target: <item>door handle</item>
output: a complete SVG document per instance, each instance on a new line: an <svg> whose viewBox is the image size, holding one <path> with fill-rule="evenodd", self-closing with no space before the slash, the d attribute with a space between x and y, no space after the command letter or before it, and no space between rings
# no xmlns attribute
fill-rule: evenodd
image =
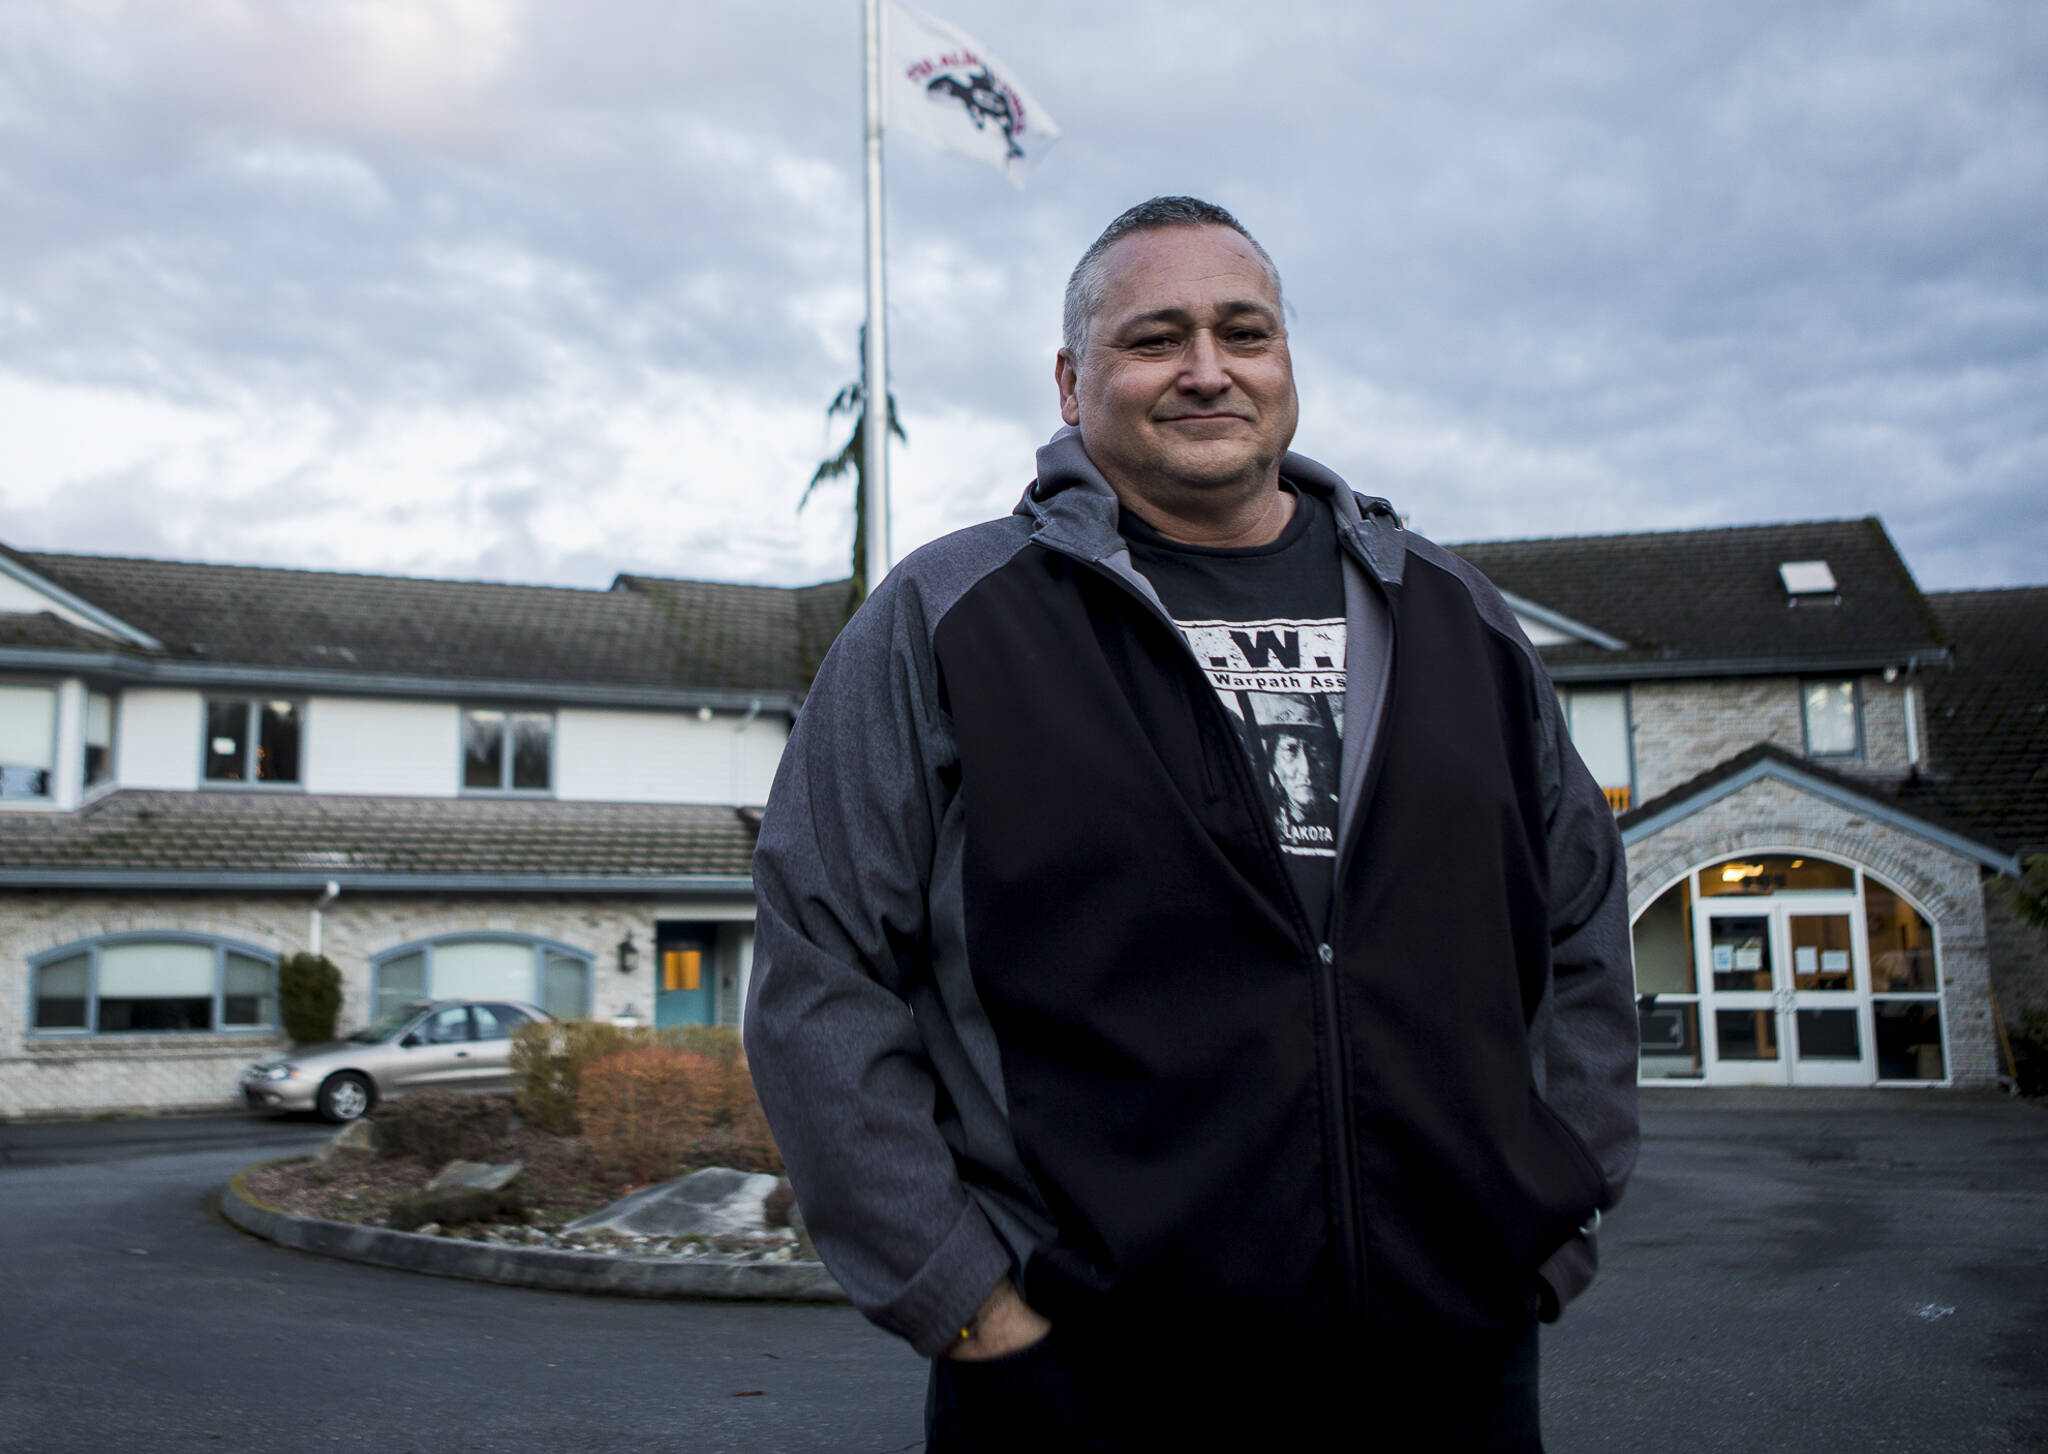
<svg viewBox="0 0 2048 1454"><path fill-rule="evenodd" d="M455 1054L457 1058L468 1058L469 1052L465 1050L458 1050Z"/></svg>

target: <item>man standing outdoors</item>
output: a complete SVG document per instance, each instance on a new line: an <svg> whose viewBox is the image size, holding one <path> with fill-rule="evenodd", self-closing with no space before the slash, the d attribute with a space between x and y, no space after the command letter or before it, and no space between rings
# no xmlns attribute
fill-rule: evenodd
<svg viewBox="0 0 2048 1454"><path fill-rule="evenodd" d="M1172 196L1131 208L1091 246L1069 280L1056 374L1063 418L1016 513L930 544L895 568L831 650L795 726L761 831L749 1057L814 1240L861 1310L934 1360L926 1420L932 1450L1221 1447L1321 1435L1344 1449L1537 1449L1535 1328L1591 1281L1597 1216L1618 1199L1636 1155L1635 1028L1621 847L1605 799L1569 745L1553 686L1500 596L1483 578L1289 446L1298 414L1278 273L1262 248L1220 207Z"/></svg>

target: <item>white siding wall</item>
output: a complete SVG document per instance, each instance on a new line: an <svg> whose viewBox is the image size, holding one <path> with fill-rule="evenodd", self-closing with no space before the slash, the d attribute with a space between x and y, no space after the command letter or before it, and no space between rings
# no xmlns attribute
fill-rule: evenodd
<svg viewBox="0 0 2048 1454"><path fill-rule="evenodd" d="M457 794L461 769L459 711L456 704L315 696L307 702L305 738L306 789L317 793L449 797Z"/></svg>
<svg viewBox="0 0 2048 1454"><path fill-rule="evenodd" d="M194 790L198 786L203 718L202 696L194 691L131 688L121 691L118 715L116 761L122 787Z"/></svg>
<svg viewBox="0 0 2048 1454"><path fill-rule="evenodd" d="M556 795L565 800L761 804L787 736L787 722L765 713L742 726L739 714L718 714L706 723L687 713L563 709L556 718Z"/></svg>

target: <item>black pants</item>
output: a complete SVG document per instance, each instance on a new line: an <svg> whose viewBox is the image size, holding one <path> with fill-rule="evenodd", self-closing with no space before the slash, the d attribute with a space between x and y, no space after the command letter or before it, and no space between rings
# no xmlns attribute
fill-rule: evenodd
<svg viewBox="0 0 2048 1454"><path fill-rule="evenodd" d="M1179 1451L1317 1447L1385 1454L1541 1454L1538 1399L1538 1341L1534 1323L1508 1338L1432 1348L1198 1348L1146 1359L1129 1339L1117 1347L1093 1342L1058 1327L1042 1342L1005 1358L972 1363L940 1358L933 1363L926 1404L927 1454L1002 1454L1006 1451Z"/></svg>

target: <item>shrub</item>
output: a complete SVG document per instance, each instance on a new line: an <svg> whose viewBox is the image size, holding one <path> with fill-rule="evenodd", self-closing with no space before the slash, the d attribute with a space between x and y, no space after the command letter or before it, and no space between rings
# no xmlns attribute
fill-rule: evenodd
<svg viewBox="0 0 2048 1454"><path fill-rule="evenodd" d="M325 957L300 952L282 961L278 973L279 1016L284 1029L293 1041L304 1045L335 1039L335 1026L342 999L340 973Z"/></svg>
<svg viewBox="0 0 2048 1454"><path fill-rule="evenodd" d="M525 1219L525 1208L520 1193L511 1187L492 1189L469 1187L450 1187L434 1191L426 1191L395 1199L387 1213L386 1225L394 1230L409 1231L430 1223L450 1226L476 1222L517 1221Z"/></svg>
<svg viewBox="0 0 2048 1454"><path fill-rule="evenodd" d="M619 1049L591 1060L581 1071L578 1106L583 1132L595 1159L645 1184L674 1176L690 1161L693 1148L717 1119L724 1088L719 1062L704 1053L656 1044Z"/></svg>
<svg viewBox="0 0 2048 1454"><path fill-rule="evenodd" d="M742 1062L739 1034L726 1026L693 1026L658 1029L645 1026L622 1027L590 1020L541 1022L519 1027L513 1034L511 1066L519 1112L526 1124L555 1135L575 1135L580 1129L578 1114L580 1080L585 1066L596 1058L631 1048L664 1047L704 1054L728 1071ZM736 1099L719 1112L724 1122L743 1114Z"/></svg>
<svg viewBox="0 0 2048 1454"><path fill-rule="evenodd" d="M512 1107L508 1097L451 1090L430 1089L416 1092L380 1105L374 1113L376 1147L380 1158L415 1156L433 1167L457 1159L488 1161L509 1132Z"/></svg>

